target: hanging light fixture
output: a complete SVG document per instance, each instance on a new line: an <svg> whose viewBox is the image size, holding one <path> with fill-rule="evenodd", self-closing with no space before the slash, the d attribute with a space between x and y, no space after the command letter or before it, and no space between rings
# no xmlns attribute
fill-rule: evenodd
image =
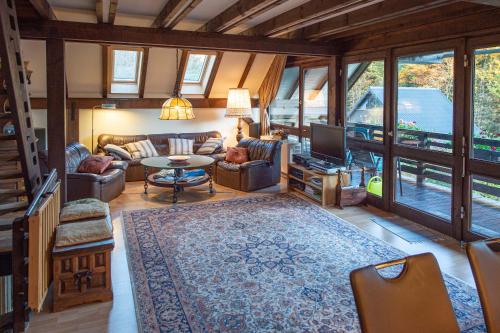
<svg viewBox="0 0 500 333"><path fill-rule="evenodd" d="M159 120L189 120L195 118L192 105L187 99L181 97L179 91L180 79L174 88L174 97L170 98L163 103ZM177 78L179 75L178 50L176 48L176 58Z"/></svg>

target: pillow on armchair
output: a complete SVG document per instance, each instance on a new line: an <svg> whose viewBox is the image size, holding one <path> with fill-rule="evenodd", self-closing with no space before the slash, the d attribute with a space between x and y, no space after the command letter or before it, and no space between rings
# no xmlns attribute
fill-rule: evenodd
<svg viewBox="0 0 500 333"><path fill-rule="evenodd" d="M91 155L82 161L78 167L77 171L80 173L84 173L101 174L109 167L112 162L114 158L111 156L107 156Z"/></svg>
<svg viewBox="0 0 500 333"><path fill-rule="evenodd" d="M228 147L226 155L225 161L237 164L241 164L249 161L249 153L247 148L241 147Z"/></svg>

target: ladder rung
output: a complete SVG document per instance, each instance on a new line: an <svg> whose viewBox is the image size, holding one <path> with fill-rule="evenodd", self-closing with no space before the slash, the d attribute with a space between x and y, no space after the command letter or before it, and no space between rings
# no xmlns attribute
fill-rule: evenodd
<svg viewBox="0 0 500 333"><path fill-rule="evenodd" d="M5 141L16 140L16 135L12 134L13 135L0 135L0 141Z"/></svg>
<svg viewBox="0 0 500 333"><path fill-rule="evenodd" d="M15 202L4 204L0 204L0 214L2 214L22 210L27 208L29 204L27 201L18 201L20 202Z"/></svg>
<svg viewBox="0 0 500 333"><path fill-rule="evenodd" d="M0 231L0 254L4 254L8 253L12 251L12 232L13 231L10 230L6 231Z"/></svg>
<svg viewBox="0 0 500 333"><path fill-rule="evenodd" d="M0 197L6 198L7 197L12 197L12 198L16 197L23 196L27 195L26 191L22 189L0 189Z"/></svg>
<svg viewBox="0 0 500 333"><path fill-rule="evenodd" d="M0 215L0 231L6 230L10 230L12 229L12 225L13 223L16 219L24 216L25 212L24 210L21 211L13 212L2 215Z"/></svg>
<svg viewBox="0 0 500 333"><path fill-rule="evenodd" d="M0 119L13 119L13 114L11 113L0 113Z"/></svg>
<svg viewBox="0 0 500 333"><path fill-rule="evenodd" d="M0 179L13 179L22 178L23 176L22 172L19 170L11 170L7 171L0 171Z"/></svg>
<svg viewBox="0 0 500 333"><path fill-rule="evenodd" d="M19 153L17 151L15 152L11 152L5 153L0 151L0 161L18 161L20 157Z"/></svg>

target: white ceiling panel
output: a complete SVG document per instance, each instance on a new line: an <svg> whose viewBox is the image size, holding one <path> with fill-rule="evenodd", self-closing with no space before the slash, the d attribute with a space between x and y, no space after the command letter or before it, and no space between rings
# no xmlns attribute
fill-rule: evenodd
<svg viewBox="0 0 500 333"><path fill-rule="evenodd" d="M246 53L225 52L222 59L216 76L214 82L210 96L210 98L227 98L228 90L231 88L236 88L242 75L248 60L250 54Z"/></svg>
<svg viewBox="0 0 500 333"><path fill-rule="evenodd" d="M261 85L263 80L267 73L274 59L274 55L266 54L257 54L252 67L249 72L244 87L249 89L250 93L253 98L258 98L258 91Z"/></svg>
<svg viewBox="0 0 500 333"><path fill-rule="evenodd" d="M102 45L86 43L76 43L68 42L66 45L66 52L65 56L66 60L66 70L68 86L68 93L69 97L102 97Z"/></svg>
<svg viewBox="0 0 500 333"><path fill-rule="evenodd" d="M31 97L46 97L46 52L45 41L31 40L21 40L21 50L23 61L29 61L28 68L33 71L31 77L31 84L27 86Z"/></svg>
<svg viewBox="0 0 500 333"><path fill-rule="evenodd" d="M145 98L161 98L171 96L174 88L176 77L176 64L175 49L159 48L151 48L149 52L149 58L146 76L145 89Z"/></svg>

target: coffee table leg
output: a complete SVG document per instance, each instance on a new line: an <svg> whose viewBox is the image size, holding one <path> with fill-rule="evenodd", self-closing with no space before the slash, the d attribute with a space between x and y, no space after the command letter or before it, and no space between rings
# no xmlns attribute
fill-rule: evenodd
<svg viewBox="0 0 500 333"><path fill-rule="evenodd" d="M215 193L215 189L213 187L213 180L212 175L213 169L213 165L210 165L208 172L209 178L209 192L210 194L214 194Z"/></svg>
<svg viewBox="0 0 500 333"><path fill-rule="evenodd" d="M144 194L148 194L147 190L148 188L148 167L144 167L144 174L145 178L144 189Z"/></svg>

